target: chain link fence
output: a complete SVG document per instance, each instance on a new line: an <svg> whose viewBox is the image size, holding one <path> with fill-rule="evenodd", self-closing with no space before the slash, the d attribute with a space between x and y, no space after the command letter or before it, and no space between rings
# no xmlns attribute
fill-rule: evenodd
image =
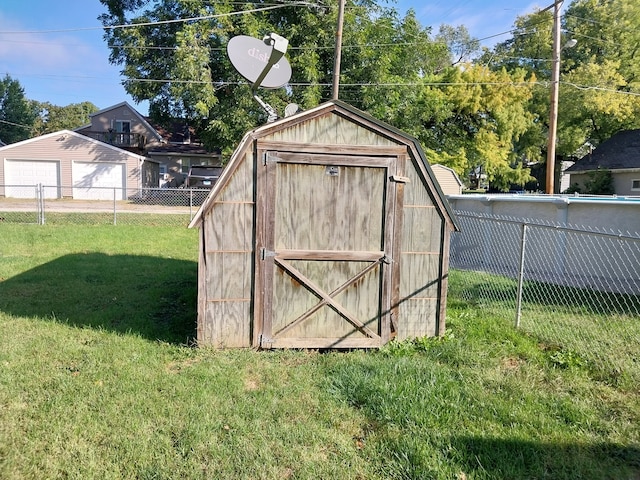
<svg viewBox="0 0 640 480"><path fill-rule="evenodd" d="M539 339L541 347L549 353L549 358L561 368L583 363L593 368L593 372L609 380L622 377L631 382L640 382L640 237L636 236L579 229L563 226L528 223L520 220L481 216L472 213L456 212L462 230L452 235L450 263L452 277L450 284L459 296L474 304L485 313L501 317Z"/></svg>
<svg viewBox="0 0 640 480"><path fill-rule="evenodd" d="M127 224L183 226L188 224L208 195L210 190L206 189L176 188L159 188L127 189L104 187L63 187L42 185L0 185L0 192L4 191L5 195L0 197L0 222L13 223L58 224ZM72 192L72 198L60 198L62 189Z"/></svg>
<svg viewBox="0 0 640 480"><path fill-rule="evenodd" d="M606 378L624 377L636 382L640 381L640 236L588 230L564 226L539 224L456 211L462 230L452 235L450 254L450 292L489 314L509 322L539 339L541 345L560 367L576 363L587 363ZM0 222L40 224L131 224L186 227L210 192L206 189L182 189L160 188L132 190L112 188L72 188L74 198L60 198L61 187L0 185Z"/></svg>

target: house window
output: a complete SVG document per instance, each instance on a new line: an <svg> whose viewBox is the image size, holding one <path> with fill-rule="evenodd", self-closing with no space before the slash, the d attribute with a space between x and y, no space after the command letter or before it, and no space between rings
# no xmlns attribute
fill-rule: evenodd
<svg viewBox="0 0 640 480"><path fill-rule="evenodd" d="M632 183L631 190L640 190L640 179L635 179L631 181L633 182Z"/></svg>
<svg viewBox="0 0 640 480"><path fill-rule="evenodd" d="M127 120L115 120L114 125L114 129L116 133L117 144L122 145L131 145L131 122Z"/></svg>

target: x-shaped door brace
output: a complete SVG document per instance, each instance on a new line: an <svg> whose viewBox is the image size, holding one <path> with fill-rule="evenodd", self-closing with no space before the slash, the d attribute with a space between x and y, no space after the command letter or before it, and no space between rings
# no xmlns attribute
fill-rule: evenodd
<svg viewBox="0 0 640 480"><path fill-rule="evenodd" d="M273 260L290 275L313 293L319 297L321 301L274 334L274 336L281 335L285 333L312 315L321 308L328 305L360 331L370 338L376 339L380 339L381 337L348 312L343 306L336 302L333 298L363 277L382 263L386 261L386 256L383 256L376 260L356 275L348 280L331 292L327 293L320 287L283 258L276 255Z"/></svg>

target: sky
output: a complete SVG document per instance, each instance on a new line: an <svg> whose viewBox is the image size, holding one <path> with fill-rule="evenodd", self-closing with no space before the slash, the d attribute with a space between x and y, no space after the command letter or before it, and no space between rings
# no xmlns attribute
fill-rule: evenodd
<svg viewBox="0 0 640 480"><path fill-rule="evenodd" d="M98 0L65 0L59 3L48 0L0 0L0 77L8 75L23 87L26 98L61 106L89 101L101 109L126 101L144 115L148 114L147 102L138 104L126 93L121 83L120 67L109 64L109 50L106 45L98 16L107 10ZM551 0L453 0L399 0L397 4L387 3L382 5L396 6L401 12L413 7L422 26L432 26L434 35L441 24L464 25L473 37L481 39L489 37L481 43L486 46L508 39L510 35L494 36L511 29L516 17L531 13L552 3Z"/></svg>

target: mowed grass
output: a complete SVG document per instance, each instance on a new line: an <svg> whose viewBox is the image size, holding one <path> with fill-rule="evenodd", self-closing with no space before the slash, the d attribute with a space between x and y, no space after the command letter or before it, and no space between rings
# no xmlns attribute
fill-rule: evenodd
<svg viewBox="0 0 640 480"><path fill-rule="evenodd" d="M640 479L640 391L597 377L580 362L560 366L538 338L513 329L510 323L452 296L449 301L447 334L442 338L390 344L379 351L349 352L218 350L194 347L198 232L176 227L24 225L0 225L0 479L80 478L201 479L222 478L261 479L301 478L354 479Z"/></svg>

